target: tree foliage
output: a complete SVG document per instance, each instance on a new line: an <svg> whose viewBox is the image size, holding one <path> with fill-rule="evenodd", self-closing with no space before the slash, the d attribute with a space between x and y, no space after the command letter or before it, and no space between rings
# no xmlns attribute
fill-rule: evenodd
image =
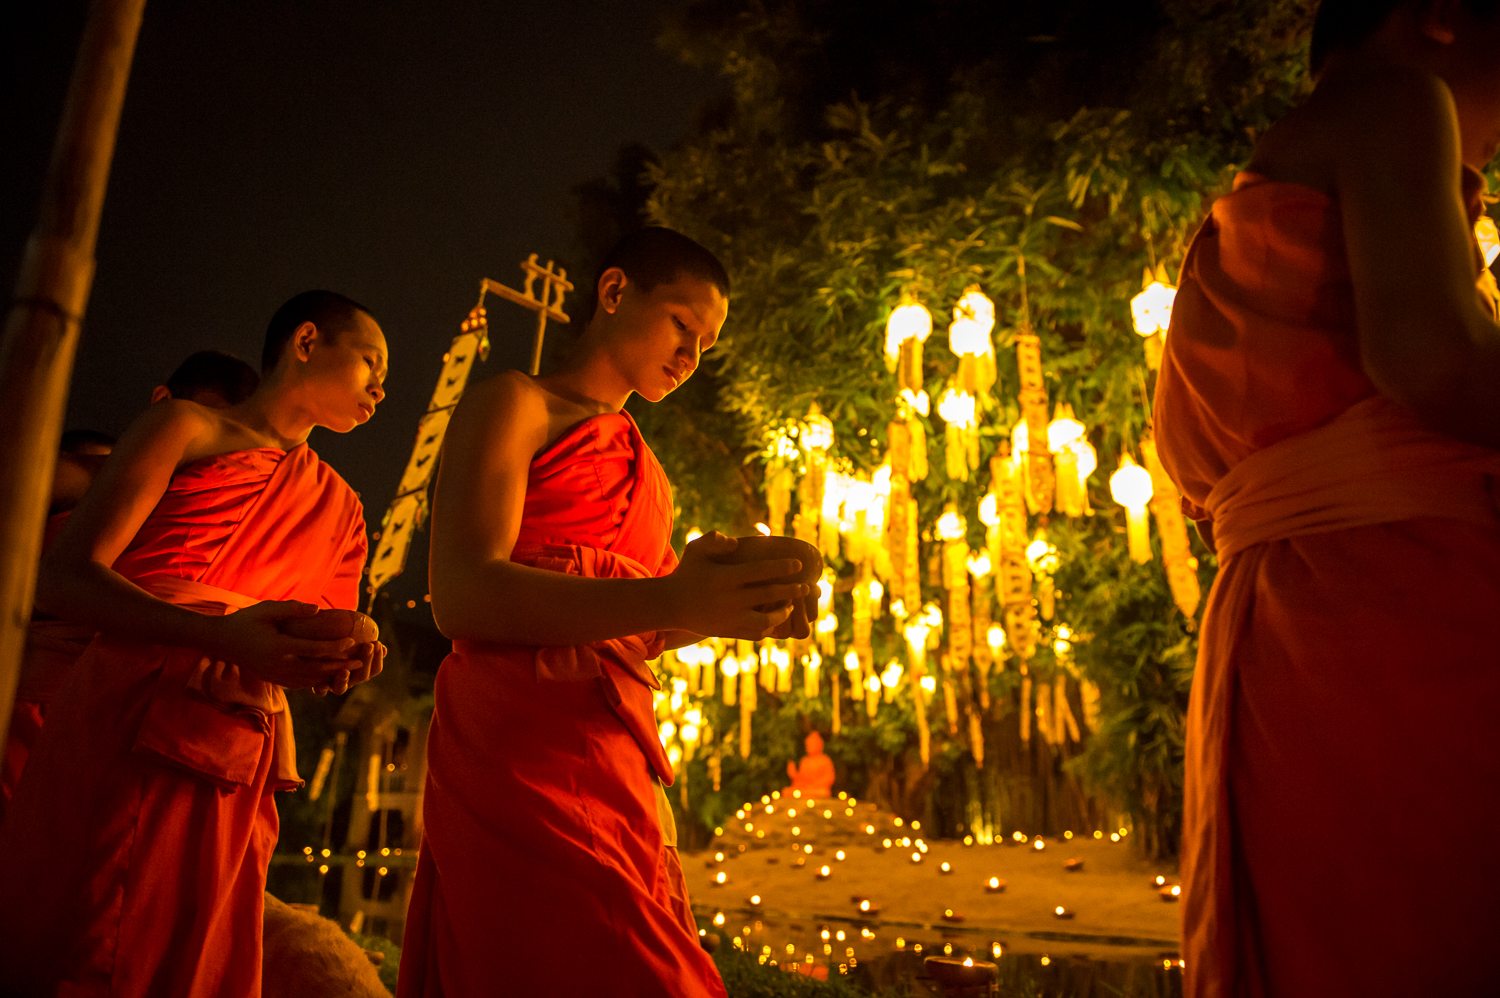
<svg viewBox="0 0 1500 998"><path fill-rule="evenodd" d="M945 346L946 309L975 283L996 302L1000 381L981 404L984 453L996 451L1018 417L1012 336L1026 322L1041 336L1050 404L1072 403L1102 458L1092 491L1097 514L1069 521L1055 516L1047 530L1063 557L1059 614L1080 637L1076 663L1105 693L1103 723L1069 773L1147 830L1152 852L1174 849L1180 799L1182 718L1194 649L1193 624L1174 609L1157 564L1136 567L1123 556L1122 525L1102 483L1121 453L1135 452L1150 422L1150 378L1128 309L1145 269L1162 263L1173 273L1210 197L1224 189L1258 133L1302 94L1307 8L1290 0L1244 3L1138 0L1104 7L1068 0L998 5L971 0L876 6L837 0L736 4L708 0L692 5L664 42L687 62L720 67L729 94L683 145L647 166L650 217L693 235L722 256L734 277L731 317L699 394L646 417L675 483L686 523L746 525L760 518L757 458L774 432L818 404L835 425L839 457L866 471L881 461L896 387L880 360L886 317L904 292L925 301L936 315L925 380L935 398L956 368ZM935 473L915 489L927 525L949 500L972 512L989 481L982 471L963 482ZM974 775L959 738L935 752L939 787ZM1002 705L1012 679L994 680L1002 704L985 721L1000 740L1017 722ZM774 760L798 754L795 741L764 745ZM933 417L934 466L940 465L942 423ZM907 725L894 757L912 753ZM1206 590L1212 557L1199 550ZM971 512L971 543L983 542ZM1035 668L1054 667L1044 651Z"/></svg>

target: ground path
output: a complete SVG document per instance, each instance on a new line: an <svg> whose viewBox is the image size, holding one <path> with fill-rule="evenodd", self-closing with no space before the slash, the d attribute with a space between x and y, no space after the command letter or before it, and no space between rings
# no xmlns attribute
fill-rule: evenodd
<svg viewBox="0 0 1500 998"><path fill-rule="evenodd" d="M756 918L772 923L835 921L870 925L886 950L905 937L992 938L1014 952L1089 953L1127 957L1175 952L1180 905L1161 899L1155 878L1175 883L1175 869L1140 858L1118 830L1080 830L1072 835L987 845L925 840L922 829L865 803L839 799L812 801L784 797L757 803L726 822L712 849L683 856L693 904L703 922L723 912L726 936ZM989 891L991 877L1004 881L1003 891ZM860 900L867 900L874 912L861 912ZM1060 905L1071 917L1056 916Z"/></svg>

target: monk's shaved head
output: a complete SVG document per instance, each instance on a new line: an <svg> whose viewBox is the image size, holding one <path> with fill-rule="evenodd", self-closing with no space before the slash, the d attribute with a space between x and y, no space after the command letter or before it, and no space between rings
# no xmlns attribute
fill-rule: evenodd
<svg viewBox="0 0 1500 998"><path fill-rule="evenodd" d="M1314 75L1320 73L1327 59L1333 52L1355 48L1375 34L1392 14L1403 8L1419 8L1429 0L1322 0L1318 8L1312 33L1310 49L1310 68ZM1476 17L1485 18L1500 14L1500 0L1462 0L1462 6Z"/></svg>
<svg viewBox="0 0 1500 998"><path fill-rule="evenodd" d="M328 290L309 290L294 296L278 309L268 324L261 361L262 373L269 373L276 365L296 330L306 322L312 322L322 334L332 337L351 328L360 314L374 318L368 308L343 295Z"/></svg>

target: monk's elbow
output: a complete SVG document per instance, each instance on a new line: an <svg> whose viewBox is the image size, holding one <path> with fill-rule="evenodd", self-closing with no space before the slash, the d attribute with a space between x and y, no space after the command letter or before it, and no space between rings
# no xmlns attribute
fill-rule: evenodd
<svg viewBox="0 0 1500 998"><path fill-rule="evenodd" d="M1436 429L1448 431L1455 420L1464 375L1462 358L1449 355L1454 352L1436 348L1429 351L1375 351L1365 353L1365 373L1382 395L1410 410L1424 423Z"/></svg>
<svg viewBox="0 0 1500 998"><path fill-rule="evenodd" d="M448 640L460 640L472 637L467 626L467 615L459 600L448 594L441 593L438 586L433 586L431 609L434 622L440 633Z"/></svg>

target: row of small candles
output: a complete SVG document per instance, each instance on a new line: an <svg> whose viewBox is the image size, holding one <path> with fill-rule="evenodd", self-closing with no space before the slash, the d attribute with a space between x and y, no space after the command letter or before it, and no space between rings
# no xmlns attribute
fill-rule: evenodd
<svg viewBox="0 0 1500 998"><path fill-rule="evenodd" d="M838 959L837 972L845 975L858 966L860 957L855 942L874 943L879 937L879 931L864 924L857 929L831 928L825 924L819 930L820 944L814 944L822 954L812 952L810 948L790 941L779 947L764 942L758 949L759 963L774 967L788 965L788 969L801 969L798 965L810 967L822 959L831 961ZM989 976L975 979L993 979L996 964L963 952L949 940L931 947L897 934L892 948L894 952L921 956L927 952L926 970L938 979L958 983L969 978L965 975L949 976L948 972L955 968L989 969ZM758 952L750 941L752 934L765 929L764 923L758 920L752 925L744 925L731 939L732 948L745 952ZM1006 947L1001 941L992 941L986 951L991 961L998 961L1006 954ZM1186 964L1180 957L1165 956L1159 966L1164 970L1181 970ZM724 929L728 923L727 915L720 910L711 918L714 929ZM1042 954L1038 961L1043 968L1054 962L1048 954ZM709 929L699 929L699 936L707 941ZM835 947L842 947L842 952L835 956Z"/></svg>

